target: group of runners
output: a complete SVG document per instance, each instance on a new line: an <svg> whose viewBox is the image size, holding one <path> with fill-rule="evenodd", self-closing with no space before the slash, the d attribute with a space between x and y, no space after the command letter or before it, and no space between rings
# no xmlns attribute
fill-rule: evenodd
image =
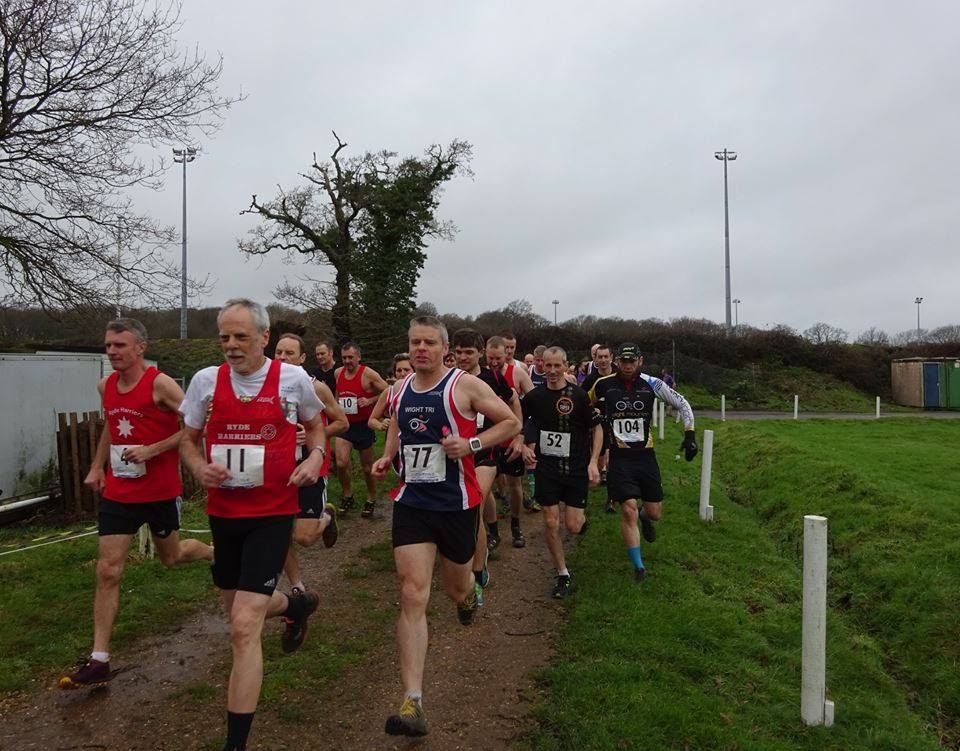
<svg viewBox="0 0 960 751"><path fill-rule="evenodd" d="M689 462L697 455L693 414L688 402L662 380L641 372L643 357L634 343L593 347L589 374L579 379L562 347L537 346L527 364L515 359L516 338L509 334L486 339L470 328L449 334L441 321L425 315L410 322L408 352L395 356L389 381L361 363L360 347L350 342L340 346L340 367L329 342L315 346L318 367L312 378L304 368L308 346L297 334L281 334L272 359L266 356L271 324L264 306L242 297L226 302L216 321L225 362L199 370L184 393L174 380L146 364L147 332L137 320L119 319L108 323L104 344L114 372L98 384L106 422L86 483L101 494L93 646L89 659L59 681L62 689L99 685L111 680L109 640L119 604L120 580L133 535L147 523L164 565L208 560L229 621L233 661L227 692L226 751L245 749L264 677L261 638L267 617L283 619L282 650L293 653L304 641L320 597L303 582L296 550L322 541L328 548L338 541L337 509L327 502L327 477L331 470L330 439L335 438L335 470L341 486L340 512L354 507L350 455L357 450L368 495L360 515L369 518L376 512L377 482L396 475L392 499L392 539L400 593L397 639L403 700L384 726L389 735L421 736L427 733L422 686L428 639L427 615L434 567L439 555L439 581L463 625L470 626L491 580L488 562L501 542L495 493L498 478L508 503L513 547L524 548L521 509L542 510L546 543L557 575L551 595L563 599L574 589L559 529L583 536L590 525L585 513L589 488L606 481L609 511L620 505L622 534L637 583L647 578L639 539L654 542L664 495L650 428L657 398L674 407L685 431L681 448ZM212 545L179 537L180 460L206 489ZM386 430L384 453L375 460L373 450L377 430ZM533 497L524 499L524 475L533 475ZM290 583L285 593L279 585L282 572Z"/></svg>

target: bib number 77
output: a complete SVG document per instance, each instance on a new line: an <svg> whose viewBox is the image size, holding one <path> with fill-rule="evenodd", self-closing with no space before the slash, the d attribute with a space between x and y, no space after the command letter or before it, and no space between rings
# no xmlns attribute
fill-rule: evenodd
<svg viewBox="0 0 960 751"><path fill-rule="evenodd" d="M444 482L446 478L446 456L440 444L416 444L403 446L404 468L404 480L409 483L429 483Z"/></svg>

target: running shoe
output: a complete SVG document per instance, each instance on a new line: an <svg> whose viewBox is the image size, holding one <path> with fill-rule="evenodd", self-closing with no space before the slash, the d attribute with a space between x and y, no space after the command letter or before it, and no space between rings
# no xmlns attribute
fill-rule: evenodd
<svg viewBox="0 0 960 751"><path fill-rule="evenodd" d="M634 570L634 581L639 584L645 582L647 575L645 568L640 568Z"/></svg>
<svg viewBox="0 0 960 751"><path fill-rule="evenodd" d="M651 543L656 540L656 531L655 526L652 520L648 518L645 514L641 513L639 517L641 525L642 536L647 542Z"/></svg>
<svg viewBox="0 0 960 751"><path fill-rule="evenodd" d="M339 532L337 520L337 509L328 503L323 512L329 514L330 520L322 535L323 545L328 548L332 547L337 543Z"/></svg>
<svg viewBox="0 0 960 751"><path fill-rule="evenodd" d="M512 543L514 548L524 548L526 544L526 540L522 531L519 527L512 529L512 535L513 539Z"/></svg>
<svg viewBox="0 0 960 751"><path fill-rule="evenodd" d="M558 575L557 578L556 583L552 591L552 597L556 599L563 599L572 593L573 586L572 581L572 577L569 575Z"/></svg>
<svg viewBox="0 0 960 751"><path fill-rule="evenodd" d="M392 735L398 735L412 737L421 737L428 733L427 723L420 699L406 698L403 702L398 713L388 717L385 726L385 733Z"/></svg>
<svg viewBox="0 0 960 751"><path fill-rule="evenodd" d="M492 555L499 545L501 541L500 535L495 535L488 533L487 545L488 553Z"/></svg>
<svg viewBox="0 0 960 751"><path fill-rule="evenodd" d="M488 588L491 578L489 571L489 568L485 565L480 573L479 577L476 577L477 584L483 589Z"/></svg>
<svg viewBox="0 0 960 751"><path fill-rule="evenodd" d="M74 672L70 675L61 677L58 684L61 689L69 690L102 685L110 681L113 676L111 672L109 662L101 662L90 657L82 661Z"/></svg>
<svg viewBox="0 0 960 751"><path fill-rule="evenodd" d="M343 512L347 512L351 510L355 507L355 500L353 496L343 496L341 500L340 510Z"/></svg>
<svg viewBox="0 0 960 751"><path fill-rule="evenodd" d="M523 505L524 509L531 513L534 513L542 511L542 506L534 499L530 498L523 501Z"/></svg>
<svg viewBox="0 0 960 751"><path fill-rule="evenodd" d="M612 499L607 501L605 509L605 512L611 514L616 513L616 510L614 501Z"/></svg>
<svg viewBox="0 0 960 751"><path fill-rule="evenodd" d="M361 518L372 518L375 508L376 503L375 500L369 499L364 503L361 513Z"/></svg>
<svg viewBox="0 0 960 751"><path fill-rule="evenodd" d="M301 600L300 614L296 617L283 616L282 620L285 624L285 628L281 638L281 646L284 653L293 653L303 644L308 632L308 619L316 610L319 604L319 596L313 592L301 592L298 588L294 588L289 596L293 600Z"/></svg>
<svg viewBox="0 0 960 751"><path fill-rule="evenodd" d="M476 612L479 606L479 600L482 596L482 590L478 584L475 584L474 589L463 602L457 604L457 613L460 623L465 626L469 626L473 623Z"/></svg>

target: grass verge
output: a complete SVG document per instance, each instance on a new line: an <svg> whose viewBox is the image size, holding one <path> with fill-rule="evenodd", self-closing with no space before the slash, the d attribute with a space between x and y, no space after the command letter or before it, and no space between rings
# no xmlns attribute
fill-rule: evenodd
<svg viewBox="0 0 960 751"><path fill-rule="evenodd" d="M635 586L620 536L618 517L594 512L595 526L571 558L579 590L570 605L569 622L557 639L556 663L542 674L547 699L534 712L538 723L522 745L540 751L567 749L640 749L784 751L798 749L863 749L917 751L940 748L937 736L910 707L909 693L888 674L882 641L845 612L834 608L829 615L828 694L837 704L837 722L834 728L806 728L799 719L801 619L801 568L790 544L769 530L759 509L732 503L717 484L712 494L718 522L708 525L698 520L699 463L677 462L664 450L661 457L667 499L658 542L643 549L651 576L643 586ZM771 474L766 448L757 447L751 469L724 467L723 477L749 472L762 476L766 487L780 488L797 482L791 473ZM741 441L733 448L732 435L741 425L726 425L718 436L715 463L733 453L743 461ZM800 510L783 506L783 523L800 528ZM590 506L598 510L600 492Z"/></svg>

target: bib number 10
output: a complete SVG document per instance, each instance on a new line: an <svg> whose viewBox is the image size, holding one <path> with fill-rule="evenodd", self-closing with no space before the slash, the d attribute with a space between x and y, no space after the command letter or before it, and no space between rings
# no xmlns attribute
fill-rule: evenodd
<svg viewBox="0 0 960 751"><path fill-rule="evenodd" d="M354 415L358 414L358 397L354 396L340 396L339 401L340 405L346 415Z"/></svg>
<svg viewBox="0 0 960 751"><path fill-rule="evenodd" d="M646 440L644 425L644 420L641 418L621 418L613 420L613 432L615 437L623 443L640 443Z"/></svg>

